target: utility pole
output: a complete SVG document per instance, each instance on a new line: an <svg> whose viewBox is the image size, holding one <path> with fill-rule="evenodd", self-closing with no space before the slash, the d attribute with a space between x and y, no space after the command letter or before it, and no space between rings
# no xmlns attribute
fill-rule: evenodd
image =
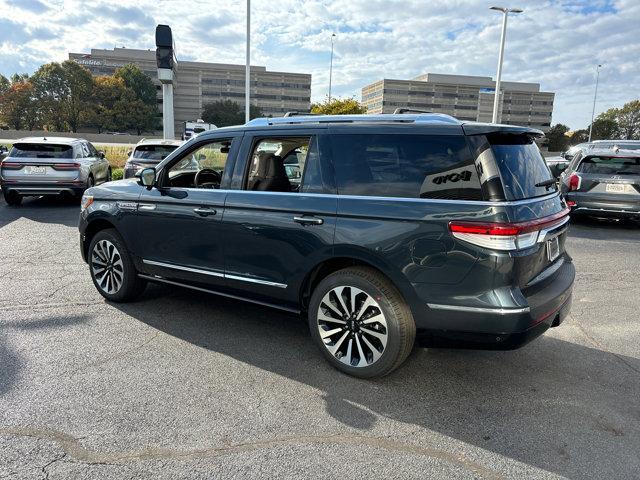
<svg viewBox="0 0 640 480"><path fill-rule="evenodd" d="M250 67L250 19L251 1L247 0L246 37L246 60L245 83L245 121L248 122L250 121L250 88L251 84Z"/></svg>
<svg viewBox="0 0 640 480"><path fill-rule="evenodd" d="M596 79L595 88L592 111L591 122L589 130L588 142L591 142L592 136L592 130L594 119L594 118L596 103L598 89L599 77L599 70L602 66L602 64L598 64L596 68Z"/></svg>
<svg viewBox="0 0 640 480"><path fill-rule="evenodd" d="M328 103L332 103L331 102L332 93L331 95L332 86L332 72L333 66L334 44L334 39L336 36L336 34L332 32L331 39L331 47L330 68L329 84L328 99Z"/></svg>
<svg viewBox="0 0 640 480"><path fill-rule="evenodd" d="M505 44L506 37L507 19L509 13L522 13L524 10L516 8L512 9L504 7L493 6L489 8L503 13L503 19L500 44L499 53L498 64L494 97L494 105L493 110L492 123L498 123L498 114L500 102L500 93L502 69Z"/></svg>

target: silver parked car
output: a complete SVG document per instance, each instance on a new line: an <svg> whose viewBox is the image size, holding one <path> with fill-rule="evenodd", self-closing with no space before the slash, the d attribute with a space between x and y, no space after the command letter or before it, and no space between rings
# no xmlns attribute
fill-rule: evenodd
<svg viewBox="0 0 640 480"><path fill-rule="evenodd" d="M143 139L138 143L130 153L124 168L124 178L129 178L133 177L144 168L150 167L154 167L183 143L182 141L173 140L151 139Z"/></svg>
<svg viewBox="0 0 640 480"><path fill-rule="evenodd" d="M6 202L10 205L19 205L24 196L33 196L66 194L80 196L87 188L111 180L111 169L103 152L97 151L91 143L83 139L58 137L33 137L20 139L16 141L0 165L0 182Z"/></svg>

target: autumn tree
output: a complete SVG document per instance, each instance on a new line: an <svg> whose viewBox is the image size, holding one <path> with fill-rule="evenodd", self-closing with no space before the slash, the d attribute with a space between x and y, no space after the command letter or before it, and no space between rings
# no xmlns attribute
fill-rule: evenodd
<svg viewBox="0 0 640 480"><path fill-rule="evenodd" d="M366 113L366 108L353 98L341 99L335 98L330 101L328 99L321 103L314 103L311 107L311 113L317 114L336 115L358 114L362 114Z"/></svg>
<svg viewBox="0 0 640 480"><path fill-rule="evenodd" d="M5 92L0 95L0 117L4 123L15 130L19 130L28 125L29 123L27 116L34 101L33 97L34 91L34 87L30 81L22 81L13 82Z"/></svg>

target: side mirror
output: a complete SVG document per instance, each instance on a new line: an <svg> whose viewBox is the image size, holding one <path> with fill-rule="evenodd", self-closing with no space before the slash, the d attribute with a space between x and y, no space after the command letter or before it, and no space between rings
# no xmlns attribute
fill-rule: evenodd
<svg viewBox="0 0 640 480"><path fill-rule="evenodd" d="M139 175L141 184L147 188L147 189L151 189L155 184L156 178L156 171L154 167L149 167L142 170Z"/></svg>
<svg viewBox="0 0 640 480"><path fill-rule="evenodd" d="M131 157L132 153L133 153L132 150L128 150L130 151L127 151L127 157Z"/></svg>
<svg viewBox="0 0 640 480"><path fill-rule="evenodd" d="M569 160L569 161L573 159L573 155L569 154L565 152L564 151L561 155L565 160Z"/></svg>
<svg viewBox="0 0 640 480"><path fill-rule="evenodd" d="M105 157L105 152L100 150L99 152L98 150L98 157L102 159L106 158Z"/></svg>

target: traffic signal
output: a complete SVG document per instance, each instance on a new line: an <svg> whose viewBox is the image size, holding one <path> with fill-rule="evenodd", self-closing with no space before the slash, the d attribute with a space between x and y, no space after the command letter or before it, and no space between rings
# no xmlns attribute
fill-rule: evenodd
<svg viewBox="0 0 640 480"><path fill-rule="evenodd" d="M156 53L157 67L165 69L173 69L174 63L174 46L171 28L167 25L158 25L156 28Z"/></svg>

